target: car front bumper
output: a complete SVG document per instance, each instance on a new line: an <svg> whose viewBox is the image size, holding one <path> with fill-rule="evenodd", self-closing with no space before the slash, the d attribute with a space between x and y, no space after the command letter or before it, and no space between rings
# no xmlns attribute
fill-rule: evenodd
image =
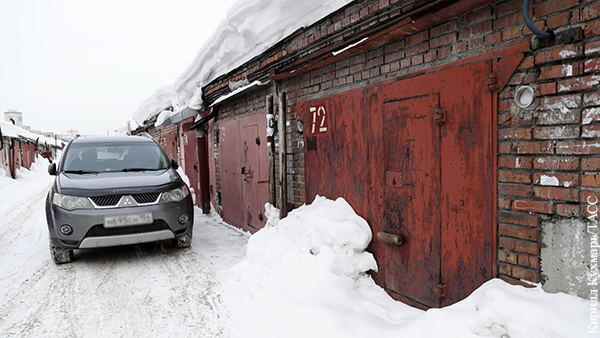
<svg viewBox="0 0 600 338"><path fill-rule="evenodd" d="M116 246L173 239L184 235L193 225L193 202L189 195L180 202L121 208L68 210L58 207L47 200L47 218L50 238L56 246L72 249L90 248ZM154 223L107 228L104 225L104 216L127 216L151 211ZM62 225L70 225L73 230L69 235L62 234L59 230ZM187 215L185 223L180 222L181 215Z"/></svg>

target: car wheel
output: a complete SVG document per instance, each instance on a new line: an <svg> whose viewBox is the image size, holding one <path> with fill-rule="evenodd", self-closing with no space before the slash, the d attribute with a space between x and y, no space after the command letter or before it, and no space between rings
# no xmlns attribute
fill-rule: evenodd
<svg viewBox="0 0 600 338"><path fill-rule="evenodd" d="M68 249L55 246L51 239L50 241L50 250L53 261L57 264L61 264L68 263L72 261L74 257L73 250Z"/></svg>
<svg viewBox="0 0 600 338"><path fill-rule="evenodd" d="M174 246L177 248L187 248L191 246L193 234L193 226L190 226L187 232L180 237L174 239Z"/></svg>

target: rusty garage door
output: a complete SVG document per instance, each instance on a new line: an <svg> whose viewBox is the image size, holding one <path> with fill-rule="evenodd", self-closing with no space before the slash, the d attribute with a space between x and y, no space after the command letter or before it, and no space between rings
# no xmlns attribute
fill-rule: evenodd
<svg viewBox="0 0 600 338"><path fill-rule="evenodd" d="M190 181L190 185L194 192L197 206L202 206L202 201L200 181L200 169L199 160L198 141L196 137L196 131L194 130L182 132L182 138L181 140L183 152L183 166L185 174L187 175Z"/></svg>
<svg viewBox="0 0 600 338"><path fill-rule="evenodd" d="M415 305L437 307L452 304L464 298L493 275L493 180L492 95L487 86L486 74L490 72L491 62L484 61L400 80L382 83L304 104L301 108L307 128L305 135L306 152L307 201L319 194L332 198L345 197L372 226L374 238L370 248L379 263L379 271L373 278L394 297ZM318 128L323 114L329 124L323 131Z"/></svg>
<svg viewBox="0 0 600 338"><path fill-rule="evenodd" d="M161 145L169 158L169 159L173 159L178 160L178 155L177 136L177 132L168 134L162 136L161 141Z"/></svg>
<svg viewBox="0 0 600 338"><path fill-rule="evenodd" d="M222 122L219 126L223 219L227 222L248 231L254 232L263 227L266 222L264 205L268 202L268 175L267 166L268 162L266 140L266 111L237 119Z"/></svg>

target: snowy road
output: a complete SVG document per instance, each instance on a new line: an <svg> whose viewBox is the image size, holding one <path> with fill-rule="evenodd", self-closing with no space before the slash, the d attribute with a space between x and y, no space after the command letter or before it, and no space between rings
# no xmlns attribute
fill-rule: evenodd
<svg viewBox="0 0 600 338"><path fill-rule="evenodd" d="M46 169L41 166L20 175L31 175L15 182L5 180L0 183L0 313L0 337L228 337L227 313L222 302L218 272L232 266L243 258L248 235L223 223L213 215L205 216L196 208L194 239L191 249L172 249L168 245L150 244L75 252L75 263L57 266L50 259L44 207L44 201L54 179L48 175L38 175Z"/></svg>
<svg viewBox="0 0 600 338"><path fill-rule="evenodd" d="M0 169L0 337L108 337L329 338L436 338L440 337L481 338L573 338L597 336L597 304L574 296L546 293L541 287L527 288L510 285L498 279L488 281L465 299L446 308L421 311L394 300L364 272L375 267L374 257L365 249L371 238L369 226L344 199L330 200L319 196L310 204L296 209L279 222L274 215L268 215L270 225L251 236L224 223L216 213L205 216L197 208L192 248L176 250L162 244L151 244L93 250L76 250L74 263L57 266L50 259L44 208L45 197L53 178L46 173L46 165L40 158L31 171L21 171L17 180L6 178Z"/></svg>

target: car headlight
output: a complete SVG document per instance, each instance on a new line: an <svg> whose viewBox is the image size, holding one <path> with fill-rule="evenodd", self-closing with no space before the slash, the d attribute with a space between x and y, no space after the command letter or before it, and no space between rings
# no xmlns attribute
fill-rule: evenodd
<svg viewBox="0 0 600 338"><path fill-rule="evenodd" d="M189 190L186 185L183 185L182 187L165 192L162 193L159 203L179 202L189 195Z"/></svg>
<svg viewBox="0 0 600 338"><path fill-rule="evenodd" d="M56 193L53 196L52 203L57 206L68 210L83 209L93 209L93 206L87 197L83 197L67 195Z"/></svg>

